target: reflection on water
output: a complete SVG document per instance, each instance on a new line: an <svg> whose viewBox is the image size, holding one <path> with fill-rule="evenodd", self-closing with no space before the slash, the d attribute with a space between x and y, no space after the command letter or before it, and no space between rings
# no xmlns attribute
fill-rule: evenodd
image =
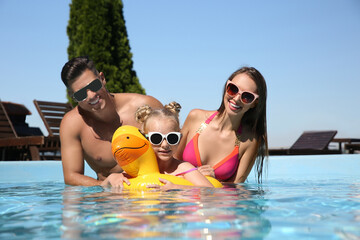
<svg viewBox="0 0 360 240"><path fill-rule="evenodd" d="M149 238L200 239L261 239L269 233L271 226L269 221L261 215L266 209L262 190L248 188L244 185L229 185L223 189L198 188L189 190L176 190L164 192L157 191L151 192L138 192L134 191L114 192L109 189L104 190L100 187L85 188L73 187L66 187L63 192L63 220L62 224L63 238L74 239L96 236L100 238L114 238L129 239L145 237Z"/></svg>

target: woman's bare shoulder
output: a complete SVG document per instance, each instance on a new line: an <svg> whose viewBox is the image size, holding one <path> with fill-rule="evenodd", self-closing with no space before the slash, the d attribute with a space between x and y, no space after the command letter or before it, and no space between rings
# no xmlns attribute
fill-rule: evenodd
<svg viewBox="0 0 360 240"><path fill-rule="evenodd" d="M186 120L188 120L192 122L195 121L195 122L204 121L212 115L215 111L212 111L200 109L194 109L189 112L189 113Z"/></svg>

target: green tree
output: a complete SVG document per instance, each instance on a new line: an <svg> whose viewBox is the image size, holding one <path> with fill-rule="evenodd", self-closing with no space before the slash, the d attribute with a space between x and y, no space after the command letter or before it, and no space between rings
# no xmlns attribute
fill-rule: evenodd
<svg viewBox="0 0 360 240"><path fill-rule="evenodd" d="M145 94L145 91L140 84L133 67L132 55L127 34L123 12L123 4L121 0L72 0L70 7L70 19L67 28L67 33L69 38L68 55L69 59L80 56L89 56L96 64L98 70L104 72L107 82L107 89L111 92L131 92Z"/></svg>

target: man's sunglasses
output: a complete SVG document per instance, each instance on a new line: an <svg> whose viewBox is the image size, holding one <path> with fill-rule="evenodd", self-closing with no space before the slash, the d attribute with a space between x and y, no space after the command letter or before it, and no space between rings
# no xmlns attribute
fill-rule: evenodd
<svg viewBox="0 0 360 240"><path fill-rule="evenodd" d="M242 103L245 104L250 104L259 97L259 95L248 91L242 91L234 84L230 82L229 82L226 87L226 90L227 94L233 97L234 97L238 94L240 94L240 98Z"/></svg>
<svg viewBox="0 0 360 240"><path fill-rule="evenodd" d="M169 145L177 145L179 142L181 137L181 133L179 132L170 132L165 135L161 134L163 133L155 132L149 132L149 133L145 135L149 140L151 144L156 145L160 145L163 141L165 138Z"/></svg>
<svg viewBox="0 0 360 240"><path fill-rule="evenodd" d="M73 94L73 98L78 102L82 102L82 101L86 100L87 96L87 91L88 89L92 91L92 92L96 92L100 90L103 86L101 81L98 79L96 79L94 80L86 86L81 89L77 91Z"/></svg>

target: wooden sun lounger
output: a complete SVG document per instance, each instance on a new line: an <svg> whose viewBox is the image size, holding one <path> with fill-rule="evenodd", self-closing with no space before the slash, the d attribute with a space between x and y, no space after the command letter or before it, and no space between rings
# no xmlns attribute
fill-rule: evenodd
<svg viewBox="0 0 360 240"><path fill-rule="evenodd" d="M18 136L14 128L5 108L2 102L0 100L0 142L1 156L1 160L40 160L39 152L39 148L44 142L44 136ZM7 159L7 152L13 152L14 159Z"/></svg>
<svg viewBox="0 0 360 240"><path fill-rule="evenodd" d="M329 149L329 144L333 141L334 137L337 133L337 131L333 130L330 131L306 131L302 133L302 134L289 149L270 149L269 152L270 155L305 155L326 154L340 154L342 149Z"/></svg>
<svg viewBox="0 0 360 240"><path fill-rule="evenodd" d="M341 153L340 151L336 150L330 150L328 147L337 133L337 131L333 130L331 131L305 131L290 148L289 150L290 154L302 155L311 154L337 154Z"/></svg>
<svg viewBox="0 0 360 240"><path fill-rule="evenodd" d="M41 159L46 160L61 160L60 145L60 139L59 135L60 125L62 119L66 113L72 109L72 107L69 103L65 103L44 101L34 100L34 104L48 132L48 136L45 139L44 145L40 146Z"/></svg>

